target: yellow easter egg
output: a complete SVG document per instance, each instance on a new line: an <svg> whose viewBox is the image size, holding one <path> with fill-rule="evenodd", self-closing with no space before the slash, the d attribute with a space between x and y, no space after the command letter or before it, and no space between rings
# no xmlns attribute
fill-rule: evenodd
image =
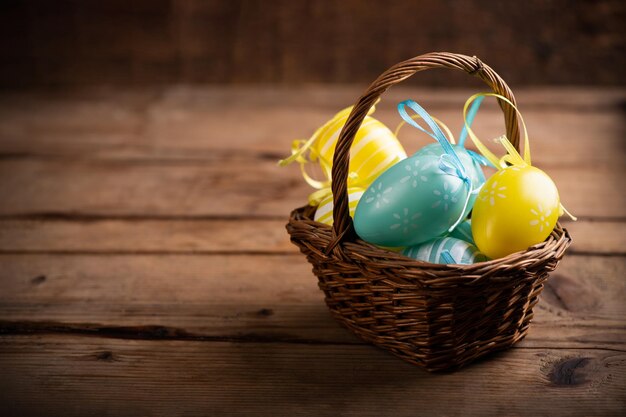
<svg viewBox="0 0 626 417"><path fill-rule="evenodd" d="M500 258L515 252L522 251L533 245L543 242L555 227L559 214L559 194L554 182L540 169L530 166L511 166L501 170L488 179L482 188L474 205L471 222L472 232L476 245L484 254L493 259Z"/></svg>
<svg viewBox="0 0 626 417"><path fill-rule="evenodd" d="M350 176L348 180L348 186L355 185L365 188L370 184L384 171L407 156L402 146L394 134L384 124L372 117L366 116L359 129L352 144L349 168ZM341 111L321 128L314 143L311 148L311 159L315 161L318 157L326 161L322 166L327 178L331 177L331 169L334 152L340 132L347 120L351 107Z"/></svg>
<svg viewBox="0 0 626 417"><path fill-rule="evenodd" d="M314 216L314 220L329 225L333 225L333 197L331 193L328 196L321 200L320 204L319 204ZM353 217L358 203L364 191L363 189L356 187L348 188L349 208L350 217Z"/></svg>

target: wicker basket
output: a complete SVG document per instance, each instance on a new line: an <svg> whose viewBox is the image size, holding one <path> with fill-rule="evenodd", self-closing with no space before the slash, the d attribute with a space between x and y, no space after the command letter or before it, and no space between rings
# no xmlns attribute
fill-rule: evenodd
<svg viewBox="0 0 626 417"><path fill-rule="evenodd" d="M347 178L351 143L368 110L389 87L406 79L419 71L432 68L448 68L461 70L480 78L496 92L515 102L512 92L502 79L489 67L476 58L452 53L430 53L396 64L377 78L359 99L341 132L335 152L332 171L332 189L334 201L334 223L332 227L313 221L315 207L305 206L292 211L287 227L291 240L306 256L319 280L319 287L325 294L325 300L334 318L364 340L387 350L405 360L431 371L460 367L487 353L508 348L525 336L533 316L532 310L549 272L553 271L571 242L570 234L558 224L546 241L528 249L496 260L468 265L443 265L420 262L377 247L361 240L356 236L348 211ZM508 137L519 151L519 134L517 116L508 104L500 103L504 114Z"/></svg>

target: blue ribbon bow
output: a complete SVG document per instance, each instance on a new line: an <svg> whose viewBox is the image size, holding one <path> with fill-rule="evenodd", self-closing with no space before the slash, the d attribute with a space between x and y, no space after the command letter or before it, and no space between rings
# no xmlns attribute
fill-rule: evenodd
<svg viewBox="0 0 626 417"><path fill-rule="evenodd" d="M452 146L441 129L424 108L412 100L406 100L398 104L398 111L403 120L412 126L434 138L442 147L444 152L439 158L439 168L445 173L460 178L464 183L468 190L463 209L458 219L448 230L451 231L463 220L464 214L472 194L478 192L478 190L473 190L471 178L468 176L465 168ZM430 132L424 128L411 117L409 115L406 110L407 107L417 113L430 129ZM465 127L461 133L460 144L463 145L467 134ZM479 106L473 106L469 113L474 112L470 117L475 116Z"/></svg>

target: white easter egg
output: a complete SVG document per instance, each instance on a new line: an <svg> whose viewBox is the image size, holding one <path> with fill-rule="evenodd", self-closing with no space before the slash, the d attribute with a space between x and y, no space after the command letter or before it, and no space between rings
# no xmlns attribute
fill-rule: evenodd
<svg viewBox="0 0 626 417"><path fill-rule="evenodd" d="M480 252L477 247L465 241L456 238L448 237L434 239L415 246L409 247L403 250L402 254L410 258L431 263L446 264L471 264L488 260L487 256Z"/></svg>

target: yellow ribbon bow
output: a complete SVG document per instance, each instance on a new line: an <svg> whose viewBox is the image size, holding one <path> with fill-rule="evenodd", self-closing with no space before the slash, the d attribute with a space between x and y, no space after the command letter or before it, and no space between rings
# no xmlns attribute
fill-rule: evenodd
<svg viewBox="0 0 626 417"><path fill-rule="evenodd" d="M299 164L303 178L309 185L317 190L309 195L309 205L316 206L325 198L332 193L331 188L332 154L340 132L346 122L353 107L349 107L340 111L330 120L316 130L308 140L299 139L292 142L291 155L278 162L279 166L285 166L295 162ZM367 188L371 181L391 165L406 157L404 150L391 131L379 121L370 117L364 120L355 138L351 153L351 166L348 178L349 187ZM316 179L307 172L306 165L310 162L318 162L325 179L321 180ZM367 112L368 117L375 111L375 105Z"/></svg>
<svg viewBox="0 0 626 417"><path fill-rule="evenodd" d="M531 160L529 140L527 128L521 113L515 105L508 99L500 94L492 93L477 93L470 97L466 102L463 109L464 122L468 135L471 139L481 154L486 158L499 170L503 169L511 165L516 166L523 167L531 165ZM507 151L505 155L499 158L486 147L472 130L467 120L468 109L473 101L482 97L494 97L505 102L513 108L519 117L523 130L524 151L522 157L517 150L504 134L496 139ZM566 213L572 220L578 220L559 202L560 214Z"/></svg>

